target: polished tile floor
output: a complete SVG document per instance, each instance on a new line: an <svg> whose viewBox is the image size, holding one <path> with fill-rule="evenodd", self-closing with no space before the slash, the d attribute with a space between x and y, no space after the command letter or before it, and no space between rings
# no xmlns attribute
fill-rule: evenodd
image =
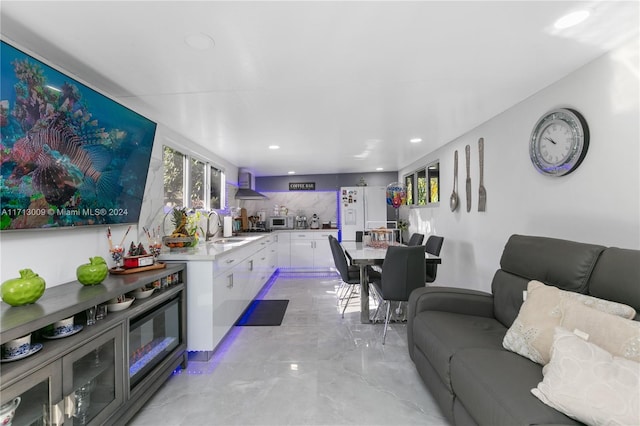
<svg viewBox="0 0 640 426"><path fill-rule="evenodd" d="M336 305L336 289L339 279L331 275L305 277L281 274L261 297L265 299L290 299L282 325L275 327L235 327L209 362L190 361L188 369L176 372L131 421L130 425L400 425L448 425L417 373L408 355L405 324L390 324L385 345L381 345L383 324L360 324L359 319L359 304L354 300L342 320Z"/></svg>

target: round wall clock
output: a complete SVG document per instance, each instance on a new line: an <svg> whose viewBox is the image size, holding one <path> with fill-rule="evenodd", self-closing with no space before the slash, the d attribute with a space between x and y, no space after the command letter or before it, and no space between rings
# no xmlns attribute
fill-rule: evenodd
<svg viewBox="0 0 640 426"><path fill-rule="evenodd" d="M589 133L587 123L580 113L574 110L561 108L550 111L541 117L535 125L532 132L529 146L530 158L535 168L543 174L551 176L561 176L571 173L581 164L587 152L589 141Z"/></svg>

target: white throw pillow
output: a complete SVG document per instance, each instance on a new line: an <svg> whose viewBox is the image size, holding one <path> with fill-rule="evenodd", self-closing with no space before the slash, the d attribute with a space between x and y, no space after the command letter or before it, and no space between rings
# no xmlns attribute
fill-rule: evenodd
<svg viewBox="0 0 640 426"><path fill-rule="evenodd" d="M588 425L640 425L640 363L623 358L613 356L603 349L582 339L574 334L560 327L556 327L550 362L543 369L543 380L531 392L544 403L571 417Z"/></svg>
<svg viewBox="0 0 640 426"><path fill-rule="evenodd" d="M636 311L630 306L564 290L534 280L528 283L527 297L520 309L518 316L505 335L503 342L503 347L542 365L549 363L549 354L553 339L554 328L561 324L566 307L572 303L577 302L607 313L630 319L635 317Z"/></svg>

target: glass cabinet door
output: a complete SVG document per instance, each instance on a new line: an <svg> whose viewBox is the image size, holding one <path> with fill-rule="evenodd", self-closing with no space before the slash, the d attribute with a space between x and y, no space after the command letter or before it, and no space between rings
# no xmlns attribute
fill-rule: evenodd
<svg viewBox="0 0 640 426"><path fill-rule="evenodd" d="M52 405L62 400L61 385L60 362L56 361L32 373L27 377L13 385L3 389L0 393L0 425L24 426L29 425L61 425L64 419L61 407Z"/></svg>
<svg viewBox="0 0 640 426"><path fill-rule="evenodd" d="M63 392L65 396L65 424L79 425L94 424L101 424L123 401L123 360L115 355L123 353L123 338L122 325L110 331L103 334L63 358Z"/></svg>

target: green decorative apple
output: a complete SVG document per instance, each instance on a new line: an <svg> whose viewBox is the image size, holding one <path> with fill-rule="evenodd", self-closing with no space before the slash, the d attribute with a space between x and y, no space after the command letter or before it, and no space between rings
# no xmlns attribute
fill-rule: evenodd
<svg viewBox="0 0 640 426"><path fill-rule="evenodd" d="M19 271L21 277L10 279L2 283L0 290L3 301L12 306L20 306L35 303L41 297L45 290L46 284L44 279L30 269L23 269Z"/></svg>
<svg viewBox="0 0 640 426"><path fill-rule="evenodd" d="M105 259L99 256L89 258L90 263L81 265L76 269L76 275L79 282L84 285L96 285L102 282L108 276L108 267Z"/></svg>

